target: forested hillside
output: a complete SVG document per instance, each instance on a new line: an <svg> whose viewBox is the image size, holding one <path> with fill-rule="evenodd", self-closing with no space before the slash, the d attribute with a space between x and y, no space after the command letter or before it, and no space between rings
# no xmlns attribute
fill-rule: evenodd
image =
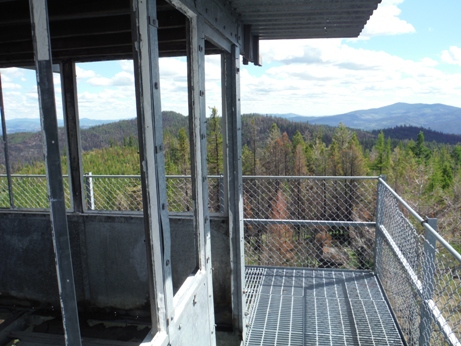
<svg viewBox="0 0 461 346"><path fill-rule="evenodd" d="M380 130L374 130L370 132L376 136L382 131L387 139L391 137L392 141L409 140L411 139L416 140L419 133L423 132L425 137L425 141L429 143L433 142L437 143L441 143L455 145L461 142L461 135L444 133L439 131L428 129L421 127L409 126L406 125L402 126L397 126L392 128L388 128Z"/></svg>
<svg viewBox="0 0 461 346"><path fill-rule="evenodd" d="M420 215L439 218L440 231L456 246L461 244L457 231L461 225L461 145L430 142L426 140L426 132L432 140L457 142L457 136L440 135L436 132L409 127L399 127L375 133L351 130L340 124L337 128L292 122L286 119L250 114L243 116L243 134L242 163L244 175L323 175L329 176L386 175L388 183L413 206ZM132 119L81 130L84 171L96 174L140 174L136 121ZM164 112L164 130L165 163L167 174L190 174L190 149L187 117L173 112ZM43 174L45 169L42 161L41 137L39 133L17 133L9 137L13 173L26 174ZM213 108L207 121L208 163L209 174L223 174L223 141L220 115ZM63 173L67 170L67 159L63 150ZM392 135L403 139L391 140ZM60 129L61 138L65 132ZM0 168L4 174L4 164Z"/></svg>
<svg viewBox="0 0 461 346"><path fill-rule="evenodd" d="M290 139L298 132L308 141L319 137L326 146L331 145L335 127L324 125L315 125L304 122L298 122L287 119L257 114L244 114L242 118L242 143L248 147L257 147L257 151L263 149L272 125L276 124L282 134L286 132ZM130 119L97 126L81 130L81 141L83 150L88 151L116 146L137 145L137 128L136 119ZM41 161L43 156L41 133L37 132L22 132L8 135L10 159L13 171L20 169L25 164L31 164L37 161ZM401 126L382 130L386 138L391 138L391 145L393 149L402 140L416 140L418 133L423 131L429 147L434 147L434 143L456 144L461 142L461 135L451 135L417 127L407 126ZM188 136L188 118L178 113L170 111L162 112L165 131L165 141L174 143L181 136ZM365 152L371 150L380 131L371 132L355 130L357 138ZM65 154L64 138L65 134L64 128L60 128L59 132L61 152ZM4 156L0 154L0 165L4 165Z"/></svg>

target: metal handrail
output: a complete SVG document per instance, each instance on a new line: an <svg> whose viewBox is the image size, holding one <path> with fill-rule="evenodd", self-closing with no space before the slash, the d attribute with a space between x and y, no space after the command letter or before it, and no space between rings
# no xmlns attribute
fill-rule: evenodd
<svg viewBox="0 0 461 346"><path fill-rule="evenodd" d="M259 176L243 175L242 178L245 179L260 179L264 180L268 179L272 179L295 180L300 180L298 179L305 180L347 180L375 180L379 178L378 176Z"/></svg>
<svg viewBox="0 0 461 346"><path fill-rule="evenodd" d="M397 242L400 237L390 234L400 230L400 227L393 226L389 223L389 231L386 227L383 220L379 217L377 228L403 269L403 275L407 276L411 285L420 298L420 304L419 341L419 345L429 345L431 342L431 333L433 332L432 321L437 325L438 329L446 341L451 345L461 346L458 336L453 329L453 325L446 319L452 317L450 311L448 317L444 313L445 307L438 304L434 296L437 295L434 290L436 286L435 280L443 280L443 276L436 276L436 269L439 261L436 257L436 252L441 253L435 249L438 240L442 247L452 255L457 267L461 264L461 256L436 230L437 224L435 219L424 219L400 196L380 177L378 183L380 187L385 189L395 202L394 206L398 208L402 207L419 222L425 231L423 244L420 245L423 258L423 270L421 274L417 272L407 257L410 253L404 253L405 248L401 248ZM381 280L383 273L383 269L375 267L375 272ZM386 205L378 205L378 212L386 212ZM409 222L409 219L399 210L402 217ZM392 286L393 281L386 283ZM375 249L375 257L379 251ZM415 230L415 225L409 225ZM445 256L443 251L441 256ZM381 264L385 268L386 264Z"/></svg>
<svg viewBox="0 0 461 346"><path fill-rule="evenodd" d="M433 228L428 224L426 219L423 218L400 196L381 178L378 178L379 182L396 198L401 205L405 207L410 214L414 216L417 221L421 223L421 225L433 235L445 248L452 255L461 263L461 254L457 251Z"/></svg>
<svg viewBox="0 0 461 346"><path fill-rule="evenodd" d="M277 179L292 180L296 179L317 180L342 180L346 179L361 180L375 180L381 178L378 176L263 176L243 175L242 178L245 179ZM86 177L111 178L140 178L142 175L98 175L94 174L90 175L86 173L82 176ZM12 177L46 177L46 174L11 174ZM191 178L191 175L166 175L167 178ZM219 178L223 177L223 175L208 175L209 178ZM6 177L6 174L0 174L0 177ZM63 174L63 177L67 177L67 174Z"/></svg>

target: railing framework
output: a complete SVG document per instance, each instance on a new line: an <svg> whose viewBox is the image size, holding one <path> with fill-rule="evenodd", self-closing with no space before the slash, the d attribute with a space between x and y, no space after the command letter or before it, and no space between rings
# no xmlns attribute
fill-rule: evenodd
<svg viewBox="0 0 461 346"><path fill-rule="evenodd" d="M373 271L384 289L403 336L408 345L461 345L461 257L437 231L437 219L423 219L379 177L278 177L244 176L243 180L246 265L346 269ZM122 212L139 212L143 209L139 176L90 175L84 175L87 211ZM45 210L49 208L45 175L11 175L10 185L5 174L0 176L0 208ZM190 176L167 176L168 209L170 213L186 216L191 214L193 202ZM209 208L213 216L224 215L226 208L222 176L209 176ZM64 179L65 184L66 206L71 209L68 179Z"/></svg>
<svg viewBox="0 0 461 346"><path fill-rule="evenodd" d="M445 239L437 233L437 219L424 219L420 216L380 178L378 186L377 230L376 234L375 271L387 295L400 327L408 345L461 345L459 341L461 334L461 255L451 247Z"/></svg>

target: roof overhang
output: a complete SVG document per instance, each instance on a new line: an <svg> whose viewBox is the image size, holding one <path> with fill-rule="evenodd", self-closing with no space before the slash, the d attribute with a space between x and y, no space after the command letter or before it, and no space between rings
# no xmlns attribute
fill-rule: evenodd
<svg viewBox="0 0 461 346"><path fill-rule="evenodd" d="M259 40L275 39L322 38L357 37L381 0L186 0L157 0L158 31L160 56L186 56L186 28L187 18L179 8L178 3L190 11L204 16L206 23L228 41L241 46L241 52L247 60L258 63L259 58L258 54ZM131 0L48 0L53 61L57 63L62 60L87 61L123 59L132 58L132 37ZM34 64L29 7L29 0L0 0L0 66L30 66ZM213 43L207 41L206 53L216 53L220 51Z"/></svg>
<svg viewBox="0 0 461 346"><path fill-rule="evenodd" d="M358 37L373 12L382 0L287 0L283 1L277 0L232 0L231 3L238 14L243 24L251 25L252 34L257 36L262 40L285 39L297 39Z"/></svg>

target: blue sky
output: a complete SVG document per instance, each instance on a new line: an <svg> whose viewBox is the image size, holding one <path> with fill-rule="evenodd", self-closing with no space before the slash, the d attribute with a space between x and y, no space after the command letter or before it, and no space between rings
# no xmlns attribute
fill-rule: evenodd
<svg viewBox="0 0 461 346"><path fill-rule="evenodd" d="M295 113L303 115L332 115L356 110L380 107L397 102L420 103L441 103L461 107L461 22L458 17L461 12L461 0L383 0L358 39L349 39L272 41L262 41L260 48L264 67L242 66L241 81L241 103L242 113ZM80 107L80 117L98 119L135 118L135 110L132 61L116 61L114 62L79 64L77 73ZM38 116L38 111L34 72L20 69L2 69L6 115L8 119ZM161 78L162 109L187 113L187 88L185 59L161 59ZM216 106L220 111L220 65L218 57L207 57L206 70L206 97L208 106ZM55 80L58 108L60 109L60 86L58 76Z"/></svg>

